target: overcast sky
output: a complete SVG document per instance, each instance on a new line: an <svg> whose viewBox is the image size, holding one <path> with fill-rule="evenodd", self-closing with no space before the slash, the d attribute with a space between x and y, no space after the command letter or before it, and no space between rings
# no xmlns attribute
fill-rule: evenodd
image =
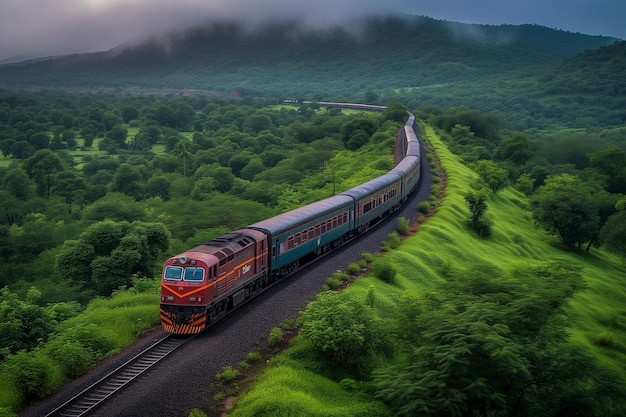
<svg viewBox="0 0 626 417"><path fill-rule="evenodd" d="M468 23L495 24L516 24L533 23L554 28L594 35L606 35L626 39L626 1L621 0L352 0L0 0L0 60L17 55L54 55L108 50L122 43L222 18L256 21L265 19L298 16L314 26L338 23L347 18L374 12L395 12L428 16L438 19Z"/></svg>

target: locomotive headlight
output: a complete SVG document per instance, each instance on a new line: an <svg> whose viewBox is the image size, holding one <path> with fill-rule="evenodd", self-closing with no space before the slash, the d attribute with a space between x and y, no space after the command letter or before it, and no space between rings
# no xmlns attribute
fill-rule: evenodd
<svg viewBox="0 0 626 417"><path fill-rule="evenodd" d="M174 297L172 296L167 296L166 299L166 301L174 301Z"/></svg>
<svg viewBox="0 0 626 417"><path fill-rule="evenodd" d="M185 257L180 257L179 260L181 264L185 264L187 262L187 258Z"/></svg>
<svg viewBox="0 0 626 417"><path fill-rule="evenodd" d="M195 302L196 301L196 297L190 297L189 300L191 302Z"/></svg>

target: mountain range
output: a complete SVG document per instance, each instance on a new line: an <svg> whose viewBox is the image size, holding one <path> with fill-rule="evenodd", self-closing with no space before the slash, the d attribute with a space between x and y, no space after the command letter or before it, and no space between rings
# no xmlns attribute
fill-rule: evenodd
<svg viewBox="0 0 626 417"><path fill-rule="evenodd" d="M0 88L21 89L50 89L140 92L169 91L191 91L220 94L258 95L297 98L346 99L364 91L391 91L404 88L419 88L457 82L473 82L501 74L543 68L576 56L584 51L593 50L616 43L616 38L572 33L536 25L506 25L496 26L455 23L421 16L374 16L343 26L315 30L304 28L296 21L271 22L260 28L252 29L233 22L225 22L169 34L138 44L121 45L109 51L30 60L0 66Z"/></svg>

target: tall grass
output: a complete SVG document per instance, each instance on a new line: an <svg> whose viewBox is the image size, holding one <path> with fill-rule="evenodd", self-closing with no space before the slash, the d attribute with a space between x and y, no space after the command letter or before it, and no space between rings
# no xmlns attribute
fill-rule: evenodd
<svg viewBox="0 0 626 417"><path fill-rule="evenodd" d="M463 197L477 176L448 151L431 129L427 128L424 133L432 143L447 174L447 189L436 215L420 228L416 235L405 240L399 248L386 254L385 261L392 263L397 271L392 284L386 283L372 276L359 279L345 290L350 298L363 300L364 305L374 292L377 300L371 305L377 316L393 325L399 298L408 292L417 295L433 291L452 271L464 269L470 264L479 265L486 270L502 271L516 277L515 272L548 261L559 260L582 267L585 283L584 289L576 293L566 309L569 316L570 343L582 348L595 357L598 363L618 374L626 385L626 281L626 270L620 260L601 251L594 250L590 253L564 252L556 238L548 236L534 226L525 196L510 187L489 198L487 214L493 222L492 236L484 240L468 229L465 221L469 213ZM365 400L356 404L344 385L329 378L329 370L310 355L304 342L300 342L271 362L265 374L252 389L239 400L233 416L270 415L269 409L280 415L292 415L301 412L305 415L335 415L339 409L346 415L366 415L371 411L384 415L379 406ZM296 397L302 400L300 408L294 411Z"/></svg>

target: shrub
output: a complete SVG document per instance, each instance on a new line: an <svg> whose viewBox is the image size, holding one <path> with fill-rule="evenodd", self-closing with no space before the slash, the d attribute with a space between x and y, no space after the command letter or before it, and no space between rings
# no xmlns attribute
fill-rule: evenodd
<svg viewBox="0 0 626 417"><path fill-rule="evenodd" d="M53 365L45 356L30 352L21 351L16 354L8 357L5 361L5 370L8 378L18 394L21 400L22 405L41 399L50 394L55 383Z"/></svg>
<svg viewBox="0 0 626 417"><path fill-rule="evenodd" d="M405 236L408 235L409 231L409 221L405 217L401 217L398 219L398 223L396 229L398 233Z"/></svg>
<svg viewBox="0 0 626 417"><path fill-rule="evenodd" d="M95 362L92 352L84 347L80 342L59 337L50 342L44 349L45 353L50 357L52 361L58 364L65 379L69 380L74 379L86 373Z"/></svg>
<svg viewBox="0 0 626 417"><path fill-rule="evenodd" d="M423 214L428 214L430 210L431 206L429 202L427 201L423 201L418 204L418 211Z"/></svg>
<svg viewBox="0 0 626 417"><path fill-rule="evenodd" d="M352 263L348 265L346 269L346 272L351 275L355 275L359 273L361 269L360 265L356 263Z"/></svg>
<svg viewBox="0 0 626 417"><path fill-rule="evenodd" d="M334 278L328 278L325 283L322 289L326 291L329 290L334 290L340 287L342 282L338 279Z"/></svg>
<svg viewBox="0 0 626 417"><path fill-rule="evenodd" d="M349 279L349 275L346 273L338 272L334 272L331 277L331 279L334 279L340 281L348 281Z"/></svg>
<svg viewBox="0 0 626 417"><path fill-rule="evenodd" d="M388 241L389 245L392 249L396 249L400 246L401 241L397 232L393 232L388 234Z"/></svg>
<svg viewBox="0 0 626 417"><path fill-rule="evenodd" d="M270 332L268 339L268 346L273 347L279 344L283 339L283 333L281 329L277 327L274 327Z"/></svg>
<svg viewBox="0 0 626 417"><path fill-rule="evenodd" d="M361 255L361 259L365 260L366 263L372 263L374 260L374 255L373 255L369 253L362 253Z"/></svg>
<svg viewBox="0 0 626 417"><path fill-rule="evenodd" d="M431 186L431 190L430 192L431 196L439 198L438 197L439 195L441 190L441 186L438 184L434 184Z"/></svg>
<svg viewBox="0 0 626 417"><path fill-rule="evenodd" d="M250 364L254 364L258 363L262 361L262 356L257 352L249 352L246 357L246 361Z"/></svg>
<svg viewBox="0 0 626 417"><path fill-rule="evenodd" d="M392 283L394 280L397 272L395 268L387 261L382 259L374 264L373 268L375 276L384 282L388 283Z"/></svg>
<svg viewBox="0 0 626 417"><path fill-rule="evenodd" d="M364 359L379 345L379 338L383 337L374 327L375 321L372 316L370 310L365 308L362 302L352 300L340 293L325 292L318 295L317 300L309 304L301 317L302 326L300 334L304 339L309 340L314 348L327 355L337 363L343 365L351 366Z"/></svg>
<svg viewBox="0 0 626 417"><path fill-rule="evenodd" d="M192 409L188 417L207 417L207 414L198 409Z"/></svg>
<svg viewBox="0 0 626 417"><path fill-rule="evenodd" d="M249 370L251 366L248 362L243 361L238 363L238 367L243 371L245 371Z"/></svg>
<svg viewBox="0 0 626 417"><path fill-rule="evenodd" d="M234 382L239 378L240 374L240 372L232 367L233 366L225 366L223 372L216 375L216 378L220 381L224 383L230 383Z"/></svg>

